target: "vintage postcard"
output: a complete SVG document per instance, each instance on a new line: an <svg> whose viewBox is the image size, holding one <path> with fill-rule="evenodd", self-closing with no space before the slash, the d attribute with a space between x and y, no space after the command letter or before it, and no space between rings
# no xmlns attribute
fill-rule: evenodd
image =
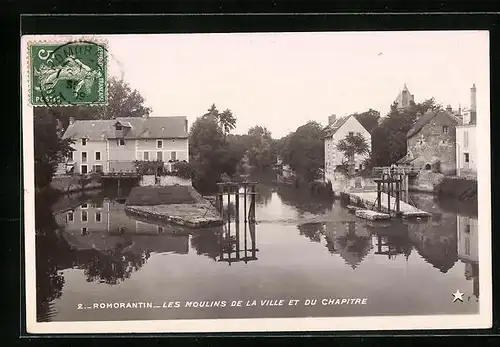
<svg viewBox="0 0 500 347"><path fill-rule="evenodd" d="M398 32L337 32L23 36L21 45L25 240L26 312L28 333L257 332L489 328L492 324L490 167L489 35L487 31L402 31Z"/></svg>

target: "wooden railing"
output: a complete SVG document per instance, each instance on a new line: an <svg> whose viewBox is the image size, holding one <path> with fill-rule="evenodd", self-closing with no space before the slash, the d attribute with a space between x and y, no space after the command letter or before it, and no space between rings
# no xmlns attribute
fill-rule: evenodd
<svg viewBox="0 0 500 347"><path fill-rule="evenodd" d="M373 176L380 176L384 174L394 174L401 175L416 176L420 172L420 168L410 167L373 167L372 172Z"/></svg>

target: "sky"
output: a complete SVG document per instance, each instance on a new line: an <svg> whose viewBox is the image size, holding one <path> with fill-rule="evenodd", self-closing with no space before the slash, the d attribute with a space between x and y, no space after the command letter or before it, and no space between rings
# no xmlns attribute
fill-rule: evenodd
<svg viewBox="0 0 500 347"><path fill-rule="evenodd" d="M326 126L330 114L342 116L374 109L385 115L405 83L417 102L433 97L444 106L449 104L456 109L470 106L470 87L476 83L478 118L483 114L489 116L489 36L487 31L408 31L394 32L250 33L205 34L119 35L104 36L109 46L109 74L124 79L145 98L145 105L153 109L151 116L187 116L190 125L214 103L219 110L230 109L238 121L234 133L245 133L254 125L266 126L275 138L284 136L312 119Z"/></svg>

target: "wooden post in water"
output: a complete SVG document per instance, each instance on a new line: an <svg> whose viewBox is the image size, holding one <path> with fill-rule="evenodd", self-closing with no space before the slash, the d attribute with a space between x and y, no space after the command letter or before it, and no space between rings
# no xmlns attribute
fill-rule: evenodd
<svg viewBox="0 0 500 347"><path fill-rule="evenodd" d="M381 182L379 181L377 181L377 206L379 213L381 210Z"/></svg>
<svg viewBox="0 0 500 347"><path fill-rule="evenodd" d="M223 189L222 185L218 185L218 189L217 202L221 218L223 218Z"/></svg>
<svg viewBox="0 0 500 347"><path fill-rule="evenodd" d="M244 222L247 223L247 185L248 184L244 183L244 214Z"/></svg>
<svg viewBox="0 0 500 347"><path fill-rule="evenodd" d="M255 184L252 184L251 187L251 199L250 214L249 218L251 223L255 223L255 209L256 193Z"/></svg>
<svg viewBox="0 0 500 347"><path fill-rule="evenodd" d="M388 178L387 183L387 190L386 194L388 198L388 203L387 207L388 209L388 213L390 213L390 199L391 201L390 196L390 182Z"/></svg>
<svg viewBox="0 0 500 347"><path fill-rule="evenodd" d="M400 211L400 187L401 179L399 178L397 182L396 180L396 212L399 213Z"/></svg>
<svg viewBox="0 0 500 347"><path fill-rule="evenodd" d="M407 174L405 174L405 180L404 184L405 188L405 198L407 204L409 200L408 188L409 182L409 178Z"/></svg>
<svg viewBox="0 0 500 347"><path fill-rule="evenodd" d="M239 222L239 187L240 189L239 184L236 184L235 187L235 211L236 209L235 216L235 221L238 222Z"/></svg>
<svg viewBox="0 0 500 347"><path fill-rule="evenodd" d="M228 184L224 186L227 188L228 192L227 209L227 217L229 224L230 222L231 217L230 212L230 202L231 192L230 185Z"/></svg>

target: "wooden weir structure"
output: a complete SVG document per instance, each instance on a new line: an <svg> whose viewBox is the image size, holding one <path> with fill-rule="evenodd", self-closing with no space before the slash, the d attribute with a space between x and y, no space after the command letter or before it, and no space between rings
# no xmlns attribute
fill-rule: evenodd
<svg viewBox="0 0 500 347"><path fill-rule="evenodd" d="M229 266L233 263L242 261L246 263L258 259L256 254L259 250L256 247L256 238L255 227L256 223L255 214L255 209L257 190L257 182L231 182L217 183L218 191L216 201L216 206L220 213L222 219L227 222L219 240L220 248L220 255L218 261L227 262ZM240 208L242 208L243 226L243 249L241 249L240 240L241 242L240 227L241 218L240 213ZM227 207L226 214L224 214L224 201L227 200ZM232 235L231 221L234 221L234 235ZM231 203L234 199L234 213L231 212ZM242 197L242 206L240 206L240 201Z"/></svg>

